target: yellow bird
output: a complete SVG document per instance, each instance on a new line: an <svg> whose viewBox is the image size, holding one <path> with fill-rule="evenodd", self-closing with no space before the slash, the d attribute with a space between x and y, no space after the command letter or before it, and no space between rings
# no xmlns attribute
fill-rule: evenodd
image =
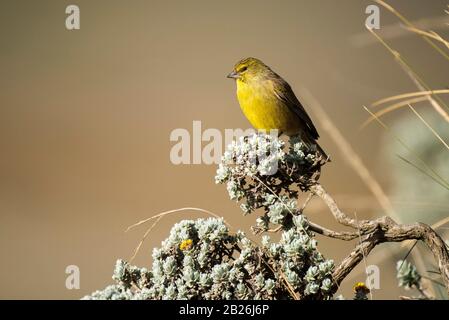
<svg viewBox="0 0 449 320"><path fill-rule="evenodd" d="M286 81L261 61L255 58L250 57L240 61L235 65L233 71L226 77L235 79L237 86L237 97L241 108L244 114L254 128L258 130L265 130L268 132L275 129L279 130L279 135L284 134L289 136L300 135L303 142L310 146L315 145L324 160L329 161L329 158L316 141L320 137L312 121Z"/></svg>

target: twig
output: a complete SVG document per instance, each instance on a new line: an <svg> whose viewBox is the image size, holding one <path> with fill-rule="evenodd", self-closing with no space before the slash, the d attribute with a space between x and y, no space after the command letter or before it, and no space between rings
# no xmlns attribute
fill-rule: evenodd
<svg viewBox="0 0 449 320"><path fill-rule="evenodd" d="M330 210L337 222L343 225L357 229L363 225L367 224L371 221L367 220L362 220L358 222L355 219L351 218L341 211L335 201L320 184L316 184L310 187L310 191L317 195L323 200ZM362 234L365 232L361 229Z"/></svg>
<svg viewBox="0 0 449 320"><path fill-rule="evenodd" d="M149 234L158 223L163 217L164 216L159 216L156 220L146 231L144 235L135 249L133 253L133 254L129 260L129 263L131 263L135 258L140 250L141 247Z"/></svg>
<svg viewBox="0 0 449 320"><path fill-rule="evenodd" d="M128 227L125 232L126 232L151 220L171 214L177 213L183 211L195 211L205 213L219 219L223 219L220 216L210 211L204 209L192 207L184 207L186 208L172 209L174 210L165 211L156 215L150 217L146 219L140 221ZM223 220L225 224L229 226L230 227L232 227L229 223L224 220Z"/></svg>
<svg viewBox="0 0 449 320"><path fill-rule="evenodd" d="M306 207L312 199L314 195L313 193L310 193L307 197L305 201L301 207L299 211L302 214Z"/></svg>
<svg viewBox="0 0 449 320"><path fill-rule="evenodd" d="M368 275L367 270L368 266L367 265L367 257L362 250L363 259L365 270L366 275ZM359 243L362 243L362 237L360 229L360 226L358 229ZM370 298L372 301L373 299L372 290L369 290ZM355 216L357 220L357 216L355 212Z"/></svg>
<svg viewBox="0 0 449 320"><path fill-rule="evenodd" d="M314 232L328 237L342 240L346 241L350 241L358 237L358 233L354 232L339 232L328 229L317 224L313 222L309 221L309 229Z"/></svg>
<svg viewBox="0 0 449 320"><path fill-rule="evenodd" d="M150 233L163 217L167 215L189 210L192 211L202 212L217 218L221 217L210 211L204 209L191 207L187 207L183 208L166 211L155 215L149 218L140 221L128 227L125 232L127 232L132 229L156 218L156 220L146 231L144 235L135 249L132 256L129 260L131 263L135 258L144 242ZM232 226L223 219L224 223L230 227Z"/></svg>

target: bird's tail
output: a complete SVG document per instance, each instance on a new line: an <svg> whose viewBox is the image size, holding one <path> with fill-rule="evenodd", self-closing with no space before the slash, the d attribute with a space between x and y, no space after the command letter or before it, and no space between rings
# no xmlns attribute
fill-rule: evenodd
<svg viewBox="0 0 449 320"><path fill-rule="evenodd" d="M317 154L322 160L323 165L324 163L331 162L331 158L330 157L323 149L318 143L318 142L307 134L305 133L304 132L301 136L302 141L308 145L311 146L315 146L317 150Z"/></svg>
<svg viewBox="0 0 449 320"><path fill-rule="evenodd" d="M324 163L331 162L331 158L330 157L323 149L318 143L319 142L315 141L315 146L316 144L317 149L321 156L324 161Z"/></svg>

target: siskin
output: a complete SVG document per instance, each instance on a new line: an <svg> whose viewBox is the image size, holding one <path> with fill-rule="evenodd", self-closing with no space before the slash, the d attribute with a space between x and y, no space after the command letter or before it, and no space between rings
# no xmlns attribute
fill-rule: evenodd
<svg viewBox="0 0 449 320"><path fill-rule="evenodd" d="M288 83L260 60L250 57L240 61L235 65L233 71L226 77L235 79L237 86L237 97L241 108L244 114L254 128L258 130L264 130L268 132L271 130L278 130L280 135L285 134L289 136L299 135L302 141L309 146L315 145L321 157L327 161L330 161L327 155L317 142L319 135L311 119L306 112L304 108L295 95Z"/></svg>

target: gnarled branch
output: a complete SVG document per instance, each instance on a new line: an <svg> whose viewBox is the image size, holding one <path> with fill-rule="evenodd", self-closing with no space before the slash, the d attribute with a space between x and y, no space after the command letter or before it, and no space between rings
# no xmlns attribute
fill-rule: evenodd
<svg viewBox="0 0 449 320"><path fill-rule="evenodd" d="M343 225L354 229L358 229L358 234L362 237L361 241L356 247L340 264L333 273L334 287L335 292L343 280L371 251L376 245L387 242L401 242L407 240L419 240L425 243L433 255L436 261L444 283L449 295L449 254L445 243L441 237L429 226L423 223L405 224L399 224L389 217L383 217L373 220L362 220L358 221L350 217L340 210L335 201L320 184L316 184L310 187L310 191L320 197L326 204L337 221ZM325 229L323 232L316 231L316 232L336 238L349 238L348 233L343 236L337 232Z"/></svg>

